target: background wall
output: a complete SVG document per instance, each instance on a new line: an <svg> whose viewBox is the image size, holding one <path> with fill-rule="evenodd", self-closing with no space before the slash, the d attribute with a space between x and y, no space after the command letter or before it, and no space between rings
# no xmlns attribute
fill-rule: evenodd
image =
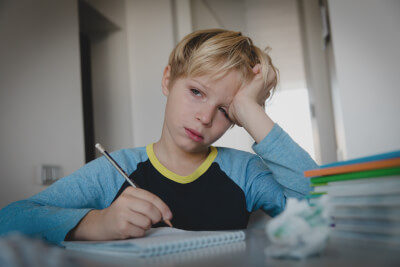
<svg viewBox="0 0 400 267"><path fill-rule="evenodd" d="M245 18L246 32L260 48L271 47L269 53L275 65L279 70L279 81L277 89L271 99L266 102L266 113L277 123L302 147L319 163L327 161L319 152L320 146L315 146L313 141L318 135L313 134L322 126L319 123L311 124L312 115L310 111L309 92L306 79L303 48L299 15L298 1L288 0L279 1L269 0L245 0Z"/></svg>
<svg viewBox="0 0 400 267"><path fill-rule="evenodd" d="M0 208L11 202L31 195L44 189L37 181L40 177L38 170L42 164L53 164L60 165L64 174L68 174L84 164L83 126L82 113L77 2L68 0L53 1L49 0L25 1L1 0L0 5L0 118L0 146L2 151L0 162Z"/></svg>
<svg viewBox="0 0 400 267"><path fill-rule="evenodd" d="M328 1L330 17L333 52L336 69L336 77L333 87L335 118L341 124L340 143L344 159L351 158L400 149L400 92L399 88L400 80L400 70L399 66L400 58L399 48L400 44L400 36L399 32L400 24L400 1L394 0L381 1L365 0L354 0L350 1Z"/></svg>
<svg viewBox="0 0 400 267"><path fill-rule="evenodd" d="M112 151L126 147L133 146L133 139L132 128L133 122L132 117L131 92L129 66L129 58L126 2L123 0L106 1L102 0L87 0L86 3L95 10L103 17L102 21L94 21L95 25L90 26L89 34L91 41L92 81L93 103L94 123L95 141L101 143L107 150ZM93 19L89 17L82 19Z"/></svg>
<svg viewBox="0 0 400 267"><path fill-rule="evenodd" d="M167 66L169 54L174 46L173 22L172 17L172 3L169 1L147 0L149 1L134 0L132 1L127 1L127 23L129 55L131 91L131 100L133 119L132 129L134 146L144 146L159 139L163 122L165 102L165 97L162 93L161 88L161 81L163 70Z"/></svg>
<svg viewBox="0 0 400 267"><path fill-rule="evenodd" d="M319 164L324 164L336 161L338 159L337 154L337 130L338 126L335 122L332 105L331 88L331 76L329 70L329 63L327 55L328 49L324 43L324 24L321 17L321 13L320 0L298 0L299 8L299 20L305 68L306 82L309 94L309 98L313 129L313 138L316 156ZM332 75L335 70L333 66Z"/></svg>

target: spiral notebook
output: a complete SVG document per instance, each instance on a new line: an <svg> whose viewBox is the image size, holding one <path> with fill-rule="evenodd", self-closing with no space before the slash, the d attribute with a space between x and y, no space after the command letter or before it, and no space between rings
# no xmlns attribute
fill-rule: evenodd
<svg viewBox="0 0 400 267"><path fill-rule="evenodd" d="M107 254L127 254L134 257L151 257L197 249L228 244L244 240L246 234L242 231L189 231L166 227L149 229L144 237L124 240L108 241L66 241L62 243L66 249Z"/></svg>

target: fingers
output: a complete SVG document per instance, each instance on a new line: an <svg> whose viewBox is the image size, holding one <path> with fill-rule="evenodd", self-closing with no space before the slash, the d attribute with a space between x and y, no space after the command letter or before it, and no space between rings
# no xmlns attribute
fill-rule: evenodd
<svg viewBox="0 0 400 267"><path fill-rule="evenodd" d="M267 75L267 89L270 90L276 85L276 81L277 75L275 71L270 64L270 68Z"/></svg>
<svg viewBox="0 0 400 267"><path fill-rule="evenodd" d="M151 229L151 221L145 216L139 213L131 212L127 213L120 212L117 219L115 235L112 239L124 239L134 237L139 237L144 236L146 230Z"/></svg>
<svg viewBox="0 0 400 267"><path fill-rule="evenodd" d="M172 213L166 204L157 196L145 190L131 187L127 187L122 193L109 207L101 211L102 219L98 220L103 226L103 235L108 239L123 239L133 237L139 237L144 235L146 230L150 229L152 225L163 219L172 219Z"/></svg>
<svg viewBox="0 0 400 267"><path fill-rule="evenodd" d="M264 105L266 100L271 96L271 91L274 86L276 86L276 81L277 75L272 65L269 65L266 81L264 81L264 85L259 94L258 96L259 104ZM253 68L253 71L255 75L254 80L259 80L262 78L261 75L261 66L262 65L258 64Z"/></svg>
<svg viewBox="0 0 400 267"><path fill-rule="evenodd" d="M172 218L172 214L169 208L160 198L146 190L129 187L108 207L101 210L91 210L67 236L73 240L107 240L124 239L134 237L139 237L144 236L145 232L152 227L152 225L163 219L168 220Z"/></svg>
<svg viewBox="0 0 400 267"><path fill-rule="evenodd" d="M261 72L261 64L256 64L252 69L254 74L257 74Z"/></svg>
<svg viewBox="0 0 400 267"><path fill-rule="evenodd" d="M268 70L267 78L263 77L262 68L262 64L256 64L252 69L254 76L252 79L241 87L236 94L228 110L230 120L239 126L243 126L245 122L247 115L247 110L250 110L250 106L260 106L264 108L266 100L270 97L272 88L275 84L275 80L276 76L273 66L270 66Z"/></svg>
<svg viewBox="0 0 400 267"><path fill-rule="evenodd" d="M142 213L146 215L150 215L154 224L162 219L167 220L172 219L172 213L169 208L159 197L152 193L146 190L138 188L128 187L124 192L132 197L137 199L137 201L132 202L132 207L133 209Z"/></svg>

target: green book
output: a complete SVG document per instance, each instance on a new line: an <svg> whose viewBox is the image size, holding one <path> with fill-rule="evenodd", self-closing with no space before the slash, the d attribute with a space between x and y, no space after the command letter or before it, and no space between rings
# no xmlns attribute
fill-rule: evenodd
<svg viewBox="0 0 400 267"><path fill-rule="evenodd" d="M327 183L312 183L311 186L314 187L322 186L326 186L329 184Z"/></svg>
<svg viewBox="0 0 400 267"><path fill-rule="evenodd" d="M325 183L335 181L355 180L358 179L372 178L383 177L393 175L399 175L400 173L400 167L396 167L394 168L379 169L373 170L363 171L351 173L340 174L336 175L326 176L316 177L310 178L312 184L316 184Z"/></svg>
<svg viewBox="0 0 400 267"><path fill-rule="evenodd" d="M324 195L325 194L320 194L316 195L314 194L310 194L308 195L307 195L303 198L307 199L311 199L318 198Z"/></svg>
<svg viewBox="0 0 400 267"><path fill-rule="evenodd" d="M309 195L316 196L320 196L326 194L326 192L316 192L313 191L309 192Z"/></svg>

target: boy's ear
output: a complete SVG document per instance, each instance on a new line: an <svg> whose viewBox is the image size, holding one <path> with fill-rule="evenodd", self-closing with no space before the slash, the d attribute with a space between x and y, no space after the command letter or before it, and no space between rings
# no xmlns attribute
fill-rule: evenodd
<svg viewBox="0 0 400 267"><path fill-rule="evenodd" d="M169 95L169 86L168 88L170 81L170 73L171 69L170 65L167 65L164 70L162 80L162 90L164 95L167 96Z"/></svg>

